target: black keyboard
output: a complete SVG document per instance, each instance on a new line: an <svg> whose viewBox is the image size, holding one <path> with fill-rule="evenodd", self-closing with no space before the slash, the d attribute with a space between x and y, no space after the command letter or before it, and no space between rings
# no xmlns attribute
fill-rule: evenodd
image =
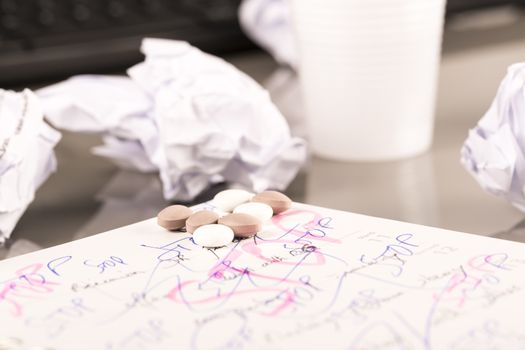
<svg viewBox="0 0 525 350"><path fill-rule="evenodd" d="M521 6L525 5L525 0L447 0L447 14L452 15L458 13L482 8L493 7L503 5L516 5Z"/></svg>
<svg viewBox="0 0 525 350"><path fill-rule="evenodd" d="M139 49L141 39L148 36L170 38L185 40L208 52L223 53L254 47L242 33L237 20L237 10L241 0L0 0L0 87L52 78L58 78L72 74L104 72L123 68L142 60Z"/></svg>
<svg viewBox="0 0 525 350"><path fill-rule="evenodd" d="M171 38L185 40L206 51L218 54L253 48L253 44L244 36L238 24L237 13L240 0L0 0L0 87L19 86L25 84L36 84L39 80L50 79L57 80L72 74L112 72L123 69L141 60L139 49L141 39L145 36ZM447 15L477 8L513 3L524 4L525 0L447 0Z"/></svg>

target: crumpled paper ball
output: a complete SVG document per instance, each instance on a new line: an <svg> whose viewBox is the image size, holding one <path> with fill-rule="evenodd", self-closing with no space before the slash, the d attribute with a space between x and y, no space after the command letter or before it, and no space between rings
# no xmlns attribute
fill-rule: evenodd
<svg viewBox="0 0 525 350"><path fill-rule="evenodd" d="M243 0L239 8L239 19L241 26L246 34L255 42L272 55L277 62L287 65L295 69L297 68L298 60L297 53L292 26L292 18L289 0Z"/></svg>
<svg viewBox="0 0 525 350"><path fill-rule="evenodd" d="M41 105L38 99L30 90L26 89L20 93L0 89L0 245L4 242L11 234L17 223L29 204L33 201L36 191L43 183L56 169L56 160L53 149L60 139L62 135L44 122Z"/></svg>
<svg viewBox="0 0 525 350"><path fill-rule="evenodd" d="M212 184L225 181L258 191L270 188L282 190L291 182L306 159L306 145L302 139L292 137L287 122L271 100L268 93L251 78L220 58L205 53L185 42L165 39L144 39L141 49L146 57L144 61L130 68L127 77L93 76L78 76L38 91L48 119L56 127L74 131L103 133L104 145L95 148L94 152L112 159L121 166L142 171L159 171L165 199L190 201Z"/></svg>
<svg viewBox="0 0 525 350"><path fill-rule="evenodd" d="M489 109L481 119L476 127L470 131L461 151L461 162L483 188L489 193L504 198L520 210L525 211L525 62L509 66L507 73L500 86L496 96Z"/></svg>

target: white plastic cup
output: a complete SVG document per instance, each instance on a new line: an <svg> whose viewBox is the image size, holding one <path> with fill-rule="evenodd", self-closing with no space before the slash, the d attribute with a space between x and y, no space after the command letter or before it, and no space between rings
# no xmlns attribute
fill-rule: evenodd
<svg viewBox="0 0 525 350"><path fill-rule="evenodd" d="M299 73L309 129L309 142L314 154L327 158L350 161L375 161L399 159L416 155L425 152L432 143L436 89L440 59L445 0L290 0L299 54Z"/></svg>

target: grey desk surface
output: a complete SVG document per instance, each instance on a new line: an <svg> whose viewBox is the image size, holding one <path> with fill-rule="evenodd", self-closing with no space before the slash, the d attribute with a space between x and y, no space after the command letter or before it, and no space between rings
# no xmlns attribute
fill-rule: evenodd
<svg viewBox="0 0 525 350"><path fill-rule="evenodd" d="M294 200L359 213L525 242L525 232L522 228L525 215L502 200L485 193L462 167L459 162L459 151L468 131L487 109L509 64L523 60L525 56L525 20L514 16L510 23L496 24L490 29L449 24L445 32L433 147L426 153L411 159L379 163L343 163L313 157L291 185L288 192ZM168 203L161 197L160 184L156 176L122 171L108 161L89 154L89 148L101 142L97 136L66 133L57 148L58 170L37 193L36 198L20 221L13 235L10 246L0 250L0 258L19 254L69 241L152 217ZM293 132L303 136L304 130L296 82L292 80L283 86L276 86L277 65L265 54L255 52L226 57L231 62L270 89L273 98L290 122ZM209 199L211 192L202 196L199 200Z"/></svg>

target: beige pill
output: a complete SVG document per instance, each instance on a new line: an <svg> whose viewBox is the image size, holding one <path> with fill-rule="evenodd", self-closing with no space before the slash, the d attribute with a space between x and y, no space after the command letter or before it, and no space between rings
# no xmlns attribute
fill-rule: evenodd
<svg viewBox="0 0 525 350"><path fill-rule="evenodd" d="M255 195L252 199L253 202L259 202L264 203L272 207L274 214L278 214L290 208L292 203L291 199L287 196L279 192L275 191L265 191Z"/></svg>
<svg viewBox="0 0 525 350"><path fill-rule="evenodd" d="M186 221L186 231L193 234L196 229L202 226L212 224L216 224L219 218L218 214L212 211L207 210L203 210L192 214Z"/></svg>
<svg viewBox="0 0 525 350"><path fill-rule="evenodd" d="M185 206L181 205L173 205L165 208L158 213L157 217L157 221L159 225L169 230L178 230L184 227L186 221L191 214L192 216L192 210Z"/></svg>
<svg viewBox="0 0 525 350"><path fill-rule="evenodd" d="M218 223L225 225L231 228L237 237L250 237L254 235L261 230L262 225L260 220L253 216L248 214L240 213L233 213L219 218Z"/></svg>

